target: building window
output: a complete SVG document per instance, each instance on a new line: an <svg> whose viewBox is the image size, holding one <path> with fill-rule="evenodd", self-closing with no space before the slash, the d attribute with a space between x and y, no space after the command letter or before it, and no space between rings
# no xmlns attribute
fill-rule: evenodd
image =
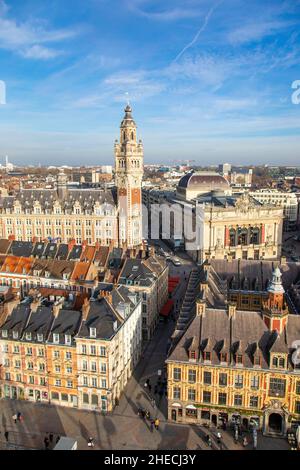
<svg viewBox="0 0 300 470"><path fill-rule="evenodd" d="M98 396L94 394L92 394L91 397L91 404L95 406L98 406Z"/></svg>
<svg viewBox="0 0 300 470"><path fill-rule="evenodd" d="M72 353L69 351L67 351L66 354L66 358L67 360L71 360L72 358Z"/></svg>
<svg viewBox="0 0 300 470"><path fill-rule="evenodd" d="M240 373L239 375L236 375L235 378L235 387L238 388L242 388L243 386L243 377Z"/></svg>
<svg viewBox="0 0 300 470"><path fill-rule="evenodd" d="M300 414L300 401L296 401L295 404L295 413Z"/></svg>
<svg viewBox="0 0 300 470"><path fill-rule="evenodd" d="M54 333L53 336L53 342L56 344L60 343L59 342L59 334Z"/></svg>
<svg viewBox="0 0 300 470"><path fill-rule="evenodd" d="M234 405L237 406L242 406L242 395L234 395Z"/></svg>
<svg viewBox="0 0 300 470"><path fill-rule="evenodd" d="M173 399L179 399L180 401L181 395L181 389L178 387L174 387L173 392Z"/></svg>
<svg viewBox="0 0 300 470"><path fill-rule="evenodd" d="M92 338L96 338L96 328L90 328L90 337Z"/></svg>
<svg viewBox="0 0 300 470"><path fill-rule="evenodd" d="M106 374L107 368L105 363L101 363L100 370L100 371L102 374Z"/></svg>
<svg viewBox="0 0 300 470"><path fill-rule="evenodd" d="M196 381L196 370L192 369L189 369L188 372L188 382L191 383L195 383Z"/></svg>
<svg viewBox="0 0 300 470"><path fill-rule="evenodd" d="M237 354L236 357L236 364L242 365L243 363L243 355L239 354Z"/></svg>
<svg viewBox="0 0 300 470"><path fill-rule="evenodd" d="M250 400L249 403L251 408L258 408L258 397L256 396L250 396Z"/></svg>
<svg viewBox="0 0 300 470"><path fill-rule="evenodd" d="M203 402L206 403L211 403L211 392L209 391L203 391Z"/></svg>
<svg viewBox="0 0 300 470"><path fill-rule="evenodd" d="M286 379L270 378L269 391L269 396L279 397L283 397L285 396L286 386Z"/></svg>
<svg viewBox="0 0 300 470"><path fill-rule="evenodd" d="M86 345L82 345L82 354L85 355L87 354L87 350Z"/></svg>
<svg viewBox="0 0 300 470"><path fill-rule="evenodd" d="M96 346L92 345L91 344L90 351L91 355L96 355Z"/></svg>
<svg viewBox="0 0 300 470"><path fill-rule="evenodd" d="M221 405L226 405L227 401L227 394L225 393L219 393L218 396L218 404Z"/></svg>
<svg viewBox="0 0 300 470"><path fill-rule="evenodd" d="M55 359L58 359L60 356L60 352L56 350L55 350L53 354Z"/></svg>
<svg viewBox="0 0 300 470"><path fill-rule="evenodd" d="M96 372L97 370L97 366L96 362L92 362L91 365L91 370L92 372Z"/></svg>
<svg viewBox="0 0 300 470"><path fill-rule="evenodd" d="M89 404L89 395L85 393L83 393L83 403L85 404Z"/></svg>
<svg viewBox="0 0 300 470"><path fill-rule="evenodd" d="M222 386L227 386L227 374L225 373L220 373L219 376L219 385Z"/></svg>
<svg viewBox="0 0 300 470"><path fill-rule="evenodd" d="M174 368L173 375L174 382L175 381L180 381L181 379L181 369L179 368Z"/></svg>
<svg viewBox="0 0 300 470"><path fill-rule="evenodd" d="M196 393L195 389L190 389L192 388L188 389L188 400L193 401L195 401L196 397Z"/></svg>
<svg viewBox="0 0 300 470"><path fill-rule="evenodd" d="M56 379L55 381L55 385L58 387L62 386L61 385L61 380L60 379Z"/></svg>
<svg viewBox="0 0 300 470"><path fill-rule="evenodd" d="M106 355L106 347L102 346L100 348L100 356L105 357Z"/></svg>
<svg viewBox="0 0 300 470"><path fill-rule="evenodd" d="M211 361L211 353L209 352L204 352L204 361Z"/></svg>
<svg viewBox="0 0 300 470"><path fill-rule="evenodd" d="M97 378L96 377L92 377L92 387L97 388Z"/></svg>
<svg viewBox="0 0 300 470"><path fill-rule="evenodd" d="M51 395L52 399L55 400L59 400L59 393L55 392L52 392Z"/></svg>
<svg viewBox="0 0 300 470"><path fill-rule="evenodd" d="M68 402L68 395L63 393L61 395L61 400L67 402Z"/></svg>
<svg viewBox="0 0 300 470"><path fill-rule="evenodd" d="M259 377L257 376L251 376L250 383L251 389L258 389L259 387Z"/></svg>
<svg viewBox="0 0 300 470"><path fill-rule="evenodd" d="M296 384L296 394L299 395L300 395L300 381L297 381Z"/></svg>
<svg viewBox="0 0 300 470"><path fill-rule="evenodd" d="M69 335L65 335L65 344L70 345L71 345L71 336Z"/></svg>
<svg viewBox="0 0 300 470"><path fill-rule="evenodd" d="M206 385L210 385L211 383L212 376L211 372L204 371L203 378L203 383Z"/></svg>

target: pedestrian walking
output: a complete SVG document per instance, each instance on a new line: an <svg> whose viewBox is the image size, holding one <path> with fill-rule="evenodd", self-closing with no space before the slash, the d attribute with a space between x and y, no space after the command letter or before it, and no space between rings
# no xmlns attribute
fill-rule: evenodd
<svg viewBox="0 0 300 470"><path fill-rule="evenodd" d="M9 434L9 432L7 431L5 431L4 435L7 442L8 442Z"/></svg>
<svg viewBox="0 0 300 470"><path fill-rule="evenodd" d="M157 429L158 431L159 427L160 422L158 418L156 418L154 423L156 431Z"/></svg>
<svg viewBox="0 0 300 470"><path fill-rule="evenodd" d="M154 422L155 421L151 420L150 427L150 431L153 432L154 428Z"/></svg>
<svg viewBox="0 0 300 470"><path fill-rule="evenodd" d="M45 436L44 441L45 449L47 450L49 447L49 440L47 436Z"/></svg>
<svg viewBox="0 0 300 470"><path fill-rule="evenodd" d="M91 436L88 441L88 446L90 447L94 447L95 443L94 445L94 440Z"/></svg>
<svg viewBox="0 0 300 470"><path fill-rule="evenodd" d="M17 420L20 421L21 421L21 416L22 416L20 412L17 412Z"/></svg>
<svg viewBox="0 0 300 470"><path fill-rule="evenodd" d="M12 418L14 421L16 425L17 421L18 418L16 414L15 413L12 417Z"/></svg>
<svg viewBox="0 0 300 470"><path fill-rule="evenodd" d="M53 436L54 438L53 433L50 433L49 436L50 443L54 442L53 441Z"/></svg>

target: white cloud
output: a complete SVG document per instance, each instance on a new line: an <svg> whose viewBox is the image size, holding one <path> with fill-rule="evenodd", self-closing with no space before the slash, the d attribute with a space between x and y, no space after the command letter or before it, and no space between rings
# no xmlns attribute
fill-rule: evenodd
<svg viewBox="0 0 300 470"><path fill-rule="evenodd" d="M46 60L54 58L62 54L61 53L60 51L48 48L39 45L35 45L30 47L29 47L22 52L22 54L25 58L32 59L39 59Z"/></svg>
<svg viewBox="0 0 300 470"><path fill-rule="evenodd" d="M3 0L0 4L0 48L14 51L26 58L35 59L50 59L56 57L60 53L55 53L55 51L46 47L40 46L43 44L58 42L71 38L77 35L79 31L75 29L58 29L50 30L45 28L44 22L36 20L35 22L19 22L7 16L8 8Z"/></svg>
<svg viewBox="0 0 300 470"><path fill-rule="evenodd" d="M285 21L257 21L245 25L232 31L228 35L228 39L231 44L242 44L249 43L255 41L260 41L263 37L270 36L277 33L278 30L284 29L292 25L293 23Z"/></svg>
<svg viewBox="0 0 300 470"><path fill-rule="evenodd" d="M176 21L185 19L189 18L193 18L197 17L201 15L202 11L199 7L200 6L199 2L193 2L186 0L183 8L182 3L184 2L179 2L179 6L176 6L175 0L170 1L164 0L164 3L160 0L127 0L126 3L129 10L140 16L147 18L151 20L164 21Z"/></svg>

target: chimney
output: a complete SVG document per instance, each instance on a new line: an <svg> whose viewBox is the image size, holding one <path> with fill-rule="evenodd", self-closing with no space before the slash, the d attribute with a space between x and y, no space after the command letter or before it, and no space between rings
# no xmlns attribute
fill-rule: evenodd
<svg viewBox="0 0 300 470"><path fill-rule="evenodd" d="M236 310L236 304L232 302L229 302L228 305L228 314L229 318L235 318Z"/></svg>
<svg viewBox="0 0 300 470"><path fill-rule="evenodd" d="M84 300L82 307L82 320L85 321L86 321L90 310L90 303L88 298L86 297Z"/></svg>
<svg viewBox="0 0 300 470"><path fill-rule="evenodd" d="M59 300L61 301L58 301L53 304L52 311L55 318L57 318L61 309L63 305L63 301Z"/></svg>
<svg viewBox="0 0 300 470"><path fill-rule="evenodd" d="M198 316L202 316L204 317L206 313L206 301L203 299L197 299L196 304L196 315Z"/></svg>
<svg viewBox="0 0 300 470"><path fill-rule="evenodd" d="M70 252L76 243L75 239L71 239L68 244L68 248L69 252Z"/></svg>

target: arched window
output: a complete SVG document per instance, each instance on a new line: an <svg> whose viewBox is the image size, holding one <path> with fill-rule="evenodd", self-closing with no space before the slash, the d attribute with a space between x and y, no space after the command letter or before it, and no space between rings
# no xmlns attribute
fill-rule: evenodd
<svg viewBox="0 0 300 470"><path fill-rule="evenodd" d="M260 229L257 227L252 227L250 231L250 243L255 245L259 244L260 238Z"/></svg>
<svg viewBox="0 0 300 470"><path fill-rule="evenodd" d="M248 229L246 228L239 228L238 231L238 245L246 246L248 243Z"/></svg>
<svg viewBox="0 0 300 470"><path fill-rule="evenodd" d="M131 135L131 139L134 140L134 132L132 131Z"/></svg>
<svg viewBox="0 0 300 470"><path fill-rule="evenodd" d="M236 246L236 233L235 229L230 229L229 235L230 239L230 246Z"/></svg>

